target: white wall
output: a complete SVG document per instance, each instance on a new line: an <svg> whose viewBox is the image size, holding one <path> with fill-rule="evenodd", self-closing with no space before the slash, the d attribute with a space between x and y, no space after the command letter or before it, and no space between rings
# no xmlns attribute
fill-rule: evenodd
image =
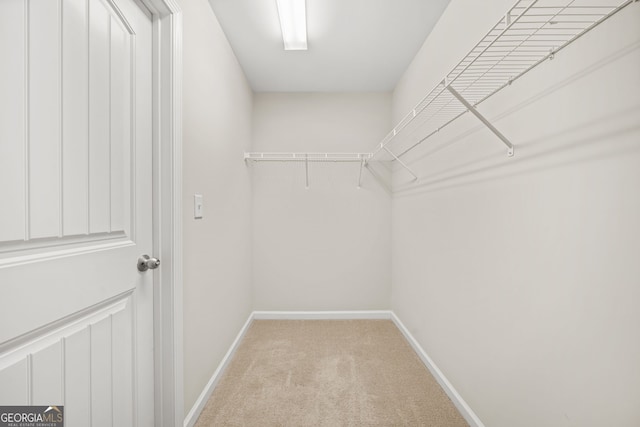
<svg viewBox="0 0 640 427"><path fill-rule="evenodd" d="M251 201L250 176L243 162L243 152L250 148L250 139L252 93L241 69L209 5L206 0L181 0L184 16L184 82L184 188L184 366L185 412L189 411L228 349L250 313L251 220L250 213ZM193 214L193 193L204 195L204 218L195 220Z"/></svg>
<svg viewBox="0 0 640 427"><path fill-rule="evenodd" d="M362 189L357 189L359 164L313 163L309 168L310 189L305 189L305 164L279 163L255 163L250 165L253 177L253 307L258 310L301 310L384 309L390 306L390 199L388 194L369 172L363 171ZM254 98L253 123L253 151L328 152L367 152L383 137L390 127L390 93L295 94L291 93L257 93Z"/></svg>
<svg viewBox="0 0 640 427"><path fill-rule="evenodd" d="M420 183L409 185L402 171L395 174L396 193L392 205L392 238L393 268L392 307L486 426L640 426L640 262L640 3L633 4L479 107L516 145L515 157L509 159L501 142L468 114L405 159L420 173ZM453 0L393 94L393 116L397 121L474 45L514 2L507 0L488 2Z"/></svg>

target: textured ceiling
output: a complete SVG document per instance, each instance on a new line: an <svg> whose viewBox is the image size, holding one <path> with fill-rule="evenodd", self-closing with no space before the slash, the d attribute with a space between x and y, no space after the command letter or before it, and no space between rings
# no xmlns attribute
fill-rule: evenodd
<svg viewBox="0 0 640 427"><path fill-rule="evenodd" d="M213 9L253 89L260 92L315 91L387 91L392 90L448 4L450 0L306 0L307 17L308 51L284 51L275 0L209 0Z"/></svg>

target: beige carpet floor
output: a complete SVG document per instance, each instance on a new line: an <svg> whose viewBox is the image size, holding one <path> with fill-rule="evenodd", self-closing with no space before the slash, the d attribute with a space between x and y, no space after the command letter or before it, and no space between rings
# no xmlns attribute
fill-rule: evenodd
<svg viewBox="0 0 640 427"><path fill-rule="evenodd" d="M350 426L468 426L465 421L393 323L388 320L258 320L253 322L199 418L196 427L215 426L325 426L329 427Z"/></svg>

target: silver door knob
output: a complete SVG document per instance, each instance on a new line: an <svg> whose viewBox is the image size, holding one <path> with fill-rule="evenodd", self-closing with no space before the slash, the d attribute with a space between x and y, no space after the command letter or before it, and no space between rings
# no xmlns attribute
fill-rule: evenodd
<svg viewBox="0 0 640 427"><path fill-rule="evenodd" d="M149 269L157 269L160 264L160 260L156 258L152 258L145 254L146 255L143 255L138 258L137 267L139 271L143 272L148 270Z"/></svg>

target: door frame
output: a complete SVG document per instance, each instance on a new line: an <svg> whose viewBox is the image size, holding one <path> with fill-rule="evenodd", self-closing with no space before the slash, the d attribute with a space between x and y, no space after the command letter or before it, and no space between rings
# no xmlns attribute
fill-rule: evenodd
<svg viewBox="0 0 640 427"><path fill-rule="evenodd" d="M175 0L136 0L146 6L151 15L153 27L153 217L154 254L162 260L161 267L154 271L154 407L155 426L184 426L183 377L183 347L182 244L182 11Z"/></svg>

